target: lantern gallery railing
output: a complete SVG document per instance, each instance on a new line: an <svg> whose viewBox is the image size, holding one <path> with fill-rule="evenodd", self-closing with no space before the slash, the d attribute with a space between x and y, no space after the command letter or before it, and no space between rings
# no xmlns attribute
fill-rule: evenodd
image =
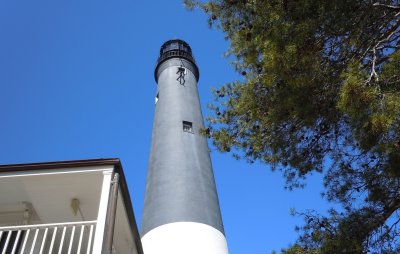
<svg viewBox="0 0 400 254"><path fill-rule="evenodd" d="M49 224L27 225L18 226L0 227L0 254L53 254L67 254L78 254L82 253L89 254L91 253L95 229L96 225L96 221L86 221L82 222L59 223Z"/></svg>

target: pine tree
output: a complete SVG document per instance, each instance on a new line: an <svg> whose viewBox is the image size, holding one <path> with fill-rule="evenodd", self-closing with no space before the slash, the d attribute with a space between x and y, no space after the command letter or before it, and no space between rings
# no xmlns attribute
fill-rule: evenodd
<svg viewBox="0 0 400 254"><path fill-rule="evenodd" d="M305 250L317 250L321 253L400 253L400 56L400 0L214 0L203 2L185 0L188 9L199 8L208 14L210 26L222 30L231 45L227 53L235 57L234 68L243 75L244 80L223 85L215 92L214 115L208 118L209 127L203 133L212 138L214 144L220 151L232 153L235 158L245 159L249 162L260 161L282 171L290 189L304 185L307 175L313 172L324 173L325 199L342 204L343 209L339 211L331 210L327 217L311 213L303 214L305 222L296 246Z"/></svg>

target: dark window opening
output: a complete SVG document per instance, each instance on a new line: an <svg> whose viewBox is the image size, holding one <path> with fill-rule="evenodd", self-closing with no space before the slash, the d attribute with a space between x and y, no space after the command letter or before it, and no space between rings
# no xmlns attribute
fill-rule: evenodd
<svg viewBox="0 0 400 254"><path fill-rule="evenodd" d="M193 133L192 122L187 121L183 121L183 131Z"/></svg>
<svg viewBox="0 0 400 254"><path fill-rule="evenodd" d="M186 69L183 67L178 67L178 72L182 72L182 73L186 74Z"/></svg>

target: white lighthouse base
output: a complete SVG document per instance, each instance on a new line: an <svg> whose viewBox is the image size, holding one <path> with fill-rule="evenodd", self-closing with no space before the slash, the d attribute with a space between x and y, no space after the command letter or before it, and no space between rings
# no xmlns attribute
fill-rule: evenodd
<svg viewBox="0 0 400 254"><path fill-rule="evenodd" d="M142 243L144 254L220 254L228 254L226 239L224 235L218 230L208 225L200 223L190 222L177 222L175 223L166 224L153 229L147 233L142 238Z"/></svg>

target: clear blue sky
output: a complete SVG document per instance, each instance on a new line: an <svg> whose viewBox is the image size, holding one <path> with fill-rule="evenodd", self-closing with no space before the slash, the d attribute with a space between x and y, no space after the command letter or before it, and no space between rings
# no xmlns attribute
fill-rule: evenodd
<svg viewBox="0 0 400 254"><path fill-rule="evenodd" d="M154 65L162 42L172 38L185 39L191 46L200 69L199 89L204 115L208 115L207 104L212 101L211 88L239 78L223 55L229 45L221 32L209 29L204 14L198 11L192 12L185 10L181 0L138 1L134 0L96 1L74 0L62 1L0 0L0 164L116 157L121 159L127 178L137 222L140 228L148 157L150 149L151 133L156 86L153 76ZM284 191L284 180L279 172L272 173L267 165L249 164L236 161L228 154L220 154L211 146L211 153L230 254L268 254L272 251L286 247L296 239L294 225L300 225L302 220L289 216L289 208L326 210L328 206L320 197L322 185L319 176L314 176L305 190Z"/></svg>

